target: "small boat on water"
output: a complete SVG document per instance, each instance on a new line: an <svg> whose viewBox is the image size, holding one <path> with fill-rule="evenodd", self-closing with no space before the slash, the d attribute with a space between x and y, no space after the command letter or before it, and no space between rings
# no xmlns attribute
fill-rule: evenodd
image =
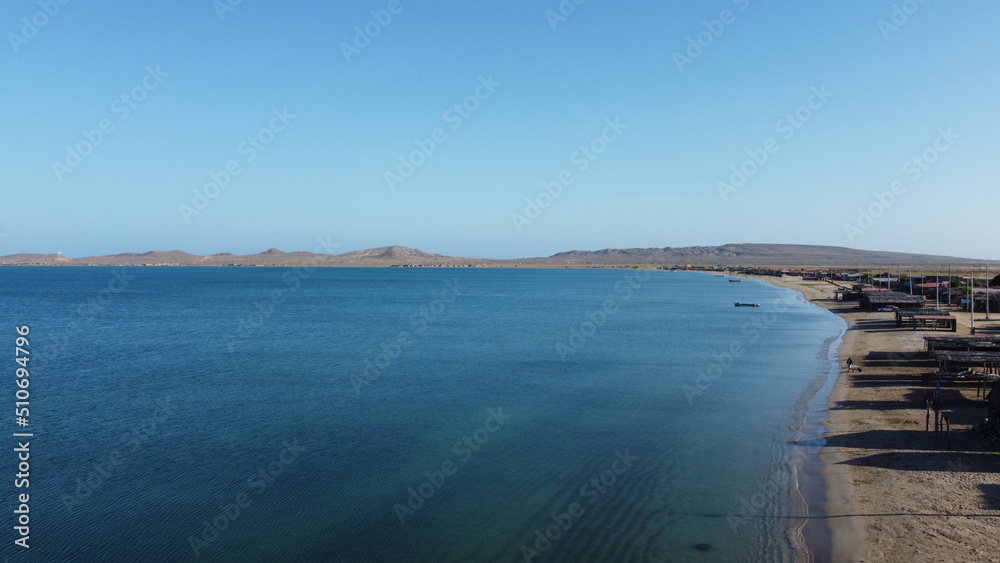
<svg viewBox="0 0 1000 563"><path fill-rule="evenodd" d="M759 307L761 306L757 303L744 303L736 302L733 304L737 307Z"/></svg>
<svg viewBox="0 0 1000 563"><path fill-rule="evenodd" d="M740 279L730 279L727 281L736 283L740 283L743 281Z"/></svg>

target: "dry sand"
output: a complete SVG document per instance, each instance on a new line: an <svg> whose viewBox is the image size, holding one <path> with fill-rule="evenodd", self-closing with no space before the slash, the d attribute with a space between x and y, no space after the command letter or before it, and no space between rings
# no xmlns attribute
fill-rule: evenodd
<svg viewBox="0 0 1000 563"><path fill-rule="evenodd" d="M858 310L857 303L834 300L835 285L828 282L806 282L793 278L759 278L768 283L801 291L807 299L843 317L849 325L839 352L842 367L849 356L862 367L862 373L842 370L829 399L827 443L820 453L827 492L827 515L834 543L832 561L898 561L902 562L977 561L1000 561L1000 446L967 429L985 417L985 407L976 399L977 387L969 382L941 386L942 409L952 410L952 450L948 450L944 432L939 436L925 430L926 412L923 393L934 389L934 382L921 376L937 369L936 363L923 356L924 336L956 333L897 327L892 313ZM953 312L959 320L958 335L969 334L969 313ZM979 312L976 321L977 334L992 327Z"/></svg>

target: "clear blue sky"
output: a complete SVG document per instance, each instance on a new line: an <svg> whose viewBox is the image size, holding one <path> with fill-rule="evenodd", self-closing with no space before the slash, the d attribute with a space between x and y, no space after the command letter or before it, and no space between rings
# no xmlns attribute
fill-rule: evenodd
<svg viewBox="0 0 1000 563"><path fill-rule="evenodd" d="M1000 35L1000 4L989 1L864 1L763 3L756 0L663 3L587 0L562 19L559 1L528 3L439 1L277 2L247 0L225 12L226 1L110 2L11 0L0 3L2 103L0 254L60 252L72 256L179 249L194 253L314 250L317 236L339 242L341 251L400 244L442 254L498 258L540 256L575 249L716 245L733 242L806 243L996 259L996 221L1000 200ZM209 200L194 196L231 164L230 182ZM543 188L561 175L570 180L553 199ZM735 166L751 173L739 187L729 182ZM402 158L417 164L394 182ZM591 159L578 152L582 144L604 151ZM526 211L526 197L548 207ZM924 153L933 163L910 161Z"/></svg>

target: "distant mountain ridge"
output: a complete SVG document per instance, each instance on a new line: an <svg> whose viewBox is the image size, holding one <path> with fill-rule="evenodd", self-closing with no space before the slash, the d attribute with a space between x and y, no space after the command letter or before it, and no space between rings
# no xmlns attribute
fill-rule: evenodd
<svg viewBox="0 0 1000 563"><path fill-rule="evenodd" d="M599 266L811 266L834 267L945 266L949 265L966 266L988 263L993 266L1000 262L945 256L862 250L831 246L780 244L741 243L710 246L586 250L574 250L543 257L516 259L490 259L446 256L404 246L387 246L353 251L340 254L321 254L301 251L287 252L274 248L256 254L242 255L219 253L207 256L195 255L179 250L126 253L107 256L71 258L58 254L17 254L0 257L0 265L103 265L126 266L135 265L218 266L478 266L568 267Z"/></svg>
<svg viewBox="0 0 1000 563"><path fill-rule="evenodd" d="M372 248L350 252L340 255L346 258L357 259L396 260L427 259L448 258L441 255L428 253L417 249L397 245L393 246Z"/></svg>
<svg viewBox="0 0 1000 563"><path fill-rule="evenodd" d="M595 251L572 251L555 254L550 259L574 262L584 261L599 264L613 263L703 265L826 265L830 266L963 264L968 265L986 261L965 258L880 251L869 251L830 246L783 244L766 244L744 243L711 247L707 246L621 249L606 249Z"/></svg>

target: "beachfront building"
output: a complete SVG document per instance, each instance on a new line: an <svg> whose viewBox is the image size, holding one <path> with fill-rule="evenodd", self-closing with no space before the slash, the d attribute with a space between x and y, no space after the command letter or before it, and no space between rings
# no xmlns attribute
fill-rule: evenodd
<svg viewBox="0 0 1000 563"><path fill-rule="evenodd" d="M939 371L934 375L944 379L968 379L975 378L992 381L1000 380L1000 336L958 336L952 337L934 336L924 338L927 353L939 363Z"/></svg>
<svg viewBox="0 0 1000 563"><path fill-rule="evenodd" d="M879 287L887 289L891 289L898 288L899 278L892 276L888 273L882 273L872 278L872 283L875 287Z"/></svg>
<svg viewBox="0 0 1000 563"><path fill-rule="evenodd" d="M915 330L919 328L925 328L933 330L943 330L953 332L957 332L957 319L948 312L937 309L896 309L896 325L909 327Z"/></svg>
<svg viewBox="0 0 1000 563"><path fill-rule="evenodd" d="M839 272L831 275L831 279L839 281L843 281L856 282L860 280L862 274L855 272Z"/></svg>
<svg viewBox="0 0 1000 563"><path fill-rule="evenodd" d="M878 288L867 288L862 291L859 300L859 307L871 310L889 306L900 308L922 308L925 304L926 300L924 296L920 295L910 295L901 292L893 291L878 290Z"/></svg>
<svg viewBox="0 0 1000 563"><path fill-rule="evenodd" d="M943 291L950 288L947 281L943 282L932 282L916 283L913 287L915 291L911 292L915 294L919 293L925 295L932 295L937 291Z"/></svg>
<svg viewBox="0 0 1000 563"><path fill-rule="evenodd" d="M976 288L972 290L974 305L974 309L978 311L986 311L987 303L989 306L989 312L995 312L1000 311L1000 289L995 288L983 289ZM962 299L962 304L968 307L968 296Z"/></svg>

